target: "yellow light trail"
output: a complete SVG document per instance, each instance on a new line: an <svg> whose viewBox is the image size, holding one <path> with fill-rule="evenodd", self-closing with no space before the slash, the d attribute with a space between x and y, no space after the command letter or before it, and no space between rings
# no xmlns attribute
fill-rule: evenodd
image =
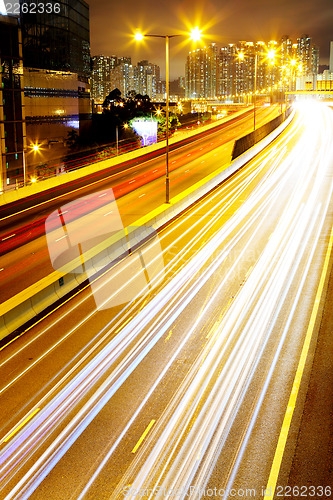
<svg viewBox="0 0 333 500"><path fill-rule="evenodd" d="M224 422L228 428L228 419L232 417L244 387L248 383L249 371L255 362L255 354L260 351L267 329L277 318L276 308L282 291L291 286L293 277L298 269L296 264L303 254L315 226L319 236L318 214L322 207L316 196L327 164L319 160L317 176L313 178L313 162L315 158L305 146L314 131L310 128L304 139L286 161L281 159L279 152L275 150L275 159L279 157L279 162L253 190L252 194L215 234L209 238L205 245L197 249L192 257L139 314L133 318L112 342L78 373L76 384L69 383L64 392L52 401L52 405L57 405L58 414L70 408L91 384L97 382L105 369L111 367L127 348L126 359L122 359L105 382L59 435L57 453L63 453L60 448L68 433L79 435L110 393L104 395L103 391L115 390L133 371L156 343L169 329L189 302L223 263L234 247L252 230L249 245L276 202L280 198L288 184L292 185L292 194L266 247L228 311L216 333L209 338L201 357L193 367L190 382L180 394L178 410L168 418L165 437L176 431L183 434L187 446L195 452L189 458L199 456L195 451L208 450L208 436L212 435L222 403L227 405ZM210 379L219 367L219 382L202 412L195 413ZM255 178L254 174L248 179L243 179L241 189L231 193L227 199L228 207ZM45 468L44 475L49 469L48 454L55 450L47 449L37 464ZM186 438L186 424L193 421L193 415L199 415L191 437ZM39 482L40 471L36 469L22 479ZM221 360L229 347L234 349L222 371ZM181 464L189 449L185 447L173 467ZM193 473L193 464L187 463L187 470L179 468L185 475ZM197 317L186 335L190 336L193 329L197 327L201 318ZM54 426L52 412L49 419L41 422L43 426ZM150 471L143 467L141 479L145 481ZM236 337L231 336L227 346L228 331L233 332L240 328ZM236 258L228 270L231 274L238 262ZM311 191L308 201L304 202L303 197L307 190ZM223 279L215 292L219 294L224 284ZM302 168L302 176L297 175L306 159L307 168ZM202 236L207 230L211 220L202 228ZM225 213L222 206L219 211L214 207L220 217ZM174 479L176 483L183 480L176 474ZM244 245L240 252L246 253L248 247ZM202 314L206 314L210 304L210 300ZM179 443L176 439L173 444L175 451ZM324 159L325 147L321 155L318 160ZM26 449L19 449L23 457ZM192 239L186 251L194 244ZM195 428L198 434L193 439ZM188 412L183 420L184 411ZM34 446L38 444L34 438Z"/></svg>
<svg viewBox="0 0 333 500"><path fill-rule="evenodd" d="M13 431L2 440L2 442L6 442L10 440L28 421L40 410L40 408L36 408L35 410L18 425L15 427Z"/></svg>
<svg viewBox="0 0 333 500"><path fill-rule="evenodd" d="M311 315L302 350L291 392L280 433L273 461L269 477L266 488L270 493L264 496L264 500L271 500L274 496L275 491L288 436L291 423L296 404L298 394L309 350L315 327L319 306L320 306L327 275L330 260L332 252L333 240L333 229L332 229L324 264Z"/></svg>

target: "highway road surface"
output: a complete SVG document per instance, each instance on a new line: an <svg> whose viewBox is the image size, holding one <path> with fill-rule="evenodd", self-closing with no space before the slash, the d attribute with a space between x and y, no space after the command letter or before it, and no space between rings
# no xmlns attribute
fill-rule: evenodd
<svg viewBox="0 0 333 500"><path fill-rule="evenodd" d="M24 499L208 498L287 498L289 473L293 461L326 290L332 242L333 134L333 111L324 105L308 102L299 105L291 125L265 150L233 176L165 227L151 240L129 255L98 279L98 283L83 290L2 351L0 397L2 413L0 439L0 497ZM330 485L316 485L315 498L331 498ZM103 303L96 298L97 289L104 299Z"/></svg>
<svg viewBox="0 0 333 500"><path fill-rule="evenodd" d="M118 202L118 207L124 224L127 225L139 218L138 214L146 213L163 204L165 197L165 153L152 158L136 160L132 166L121 171L112 172L98 182L94 177L69 194L56 196L48 202L37 204L37 207L17 214L13 210L11 218L7 216L0 221L4 232L0 237L0 251L15 243L13 249L4 255L0 255L0 274L2 286L0 292L0 302L6 300L53 271L49 258L45 234L45 219L54 209L78 198L80 204L80 198L91 193L111 187ZM218 128L209 135L199 136L183 146L170 153L170 169L171 197L175 196L225 163L230 162L234 140L252 131L254 117L250 114L226 124L222 129ZM258 126L274 118L278 113L281 107L274 105L270 107L263 107L258 110ZM29 233L37 230L37 237L30 238ZM212 155L216 155L214 163L210 160ZM10 228L4 225L10 223Z"/></svg>

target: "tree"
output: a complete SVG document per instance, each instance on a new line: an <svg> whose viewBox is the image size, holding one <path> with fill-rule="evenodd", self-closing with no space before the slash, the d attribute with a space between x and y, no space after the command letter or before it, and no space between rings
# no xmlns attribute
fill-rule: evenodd
<svg viewBox="0 0 333 500"><path fill-rule="evenodd" d="M169 133L173 132L180 124L180 122L177 115L173 113L169 113ZM166 132L166 118L165 114L161 114L157 119L159 123L158 131L159 135L165 136Z"/></svg>
<svg viewBox="0 0 333 500"><path fill-rule="evenodd" d="M105 99L103 103L103 107L104 109L109 107L110 105L114 105L117 103L123 102L123 100L121 97L121 92L118 88L114 88Z"/></svg>
<svg viewBox="0 0 333 500"><path fill-rule="evenodd" d="M126 96L126 101L136 100L135 99L135 98L137 94L135 90L132 90L128 91L128 92Z"/></svg>
<svg viewBox="0 0 333 500"><path fill-rule="evenodd" d="M67 137L66 142L69 149L75 149L79 144L79 136L77 131L75 130L71 130L67 132Z"/></svg>

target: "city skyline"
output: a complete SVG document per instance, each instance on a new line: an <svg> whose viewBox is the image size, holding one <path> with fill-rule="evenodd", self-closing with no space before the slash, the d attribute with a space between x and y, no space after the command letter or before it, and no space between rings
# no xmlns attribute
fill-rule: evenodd
<svg viewBox="0 0 333 500"><path fill-rule="evenodd" d="M274 39L278 41L286 34L295 39L303 34L309 34L320 50L320 64L329 64L329 44L332 37L330 21L333 10L330 0L319 0L315 3L296 0L290 2L274 0L268 3L261 0L252 1L237 0L231 4L219 8L217 0L208 1L203 4L188 2L169 2L164 9L149 0L145 5L145 10L138 10L132 0L126 0L125 4L113 5L110 12L106 0L95 0L90 3L91 33L91 55L107 55L130 56L134 62L144 59L148 59L161 67L162 76L164 76L164 47L160 40L150 40L140 44L134 41L132 34L139 29L147 33L172 34L184 34L185 36L172 41L170 75L172 79L184 75L186 55L195 46L186 39L186 33L194 26L199 26L204 36L201 46L213 42L223 45L230 43L236 43L241 40L256 41L261 40L268 41ZM163 15L163 22L160 22L161 11Z"/></svg>

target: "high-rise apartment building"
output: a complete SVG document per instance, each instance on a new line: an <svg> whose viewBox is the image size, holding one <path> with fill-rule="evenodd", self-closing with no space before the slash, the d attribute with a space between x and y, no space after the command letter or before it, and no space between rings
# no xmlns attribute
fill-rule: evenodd
<svg viewBox="0 0 333 500"><path fill-rule="evenodd" d="M319 47L313 44L312 43L311 52L311 72L315 75L317 75L319 71Z"/></svg>
<svg viewBox="0 0 333 500"><path fill-rule="evenodd" d="M293 47L293 43L289 36L290 35L284 35L281 40L280 49L280 65L283 66L288 64L290 60L294 58L295 54L294 53Z"/></svg>
<svg viewBox="0 0 333 500"><path fill-rule="evenodd" d="M216 44L212 44L207 47L197 49L189 53L186 64L185 75L185 94L187 98L212 98L216 96L217 68L218 49Z"/></svg>
<svg viewBox="0 0 333 500"><path fill-rule="evenodd" d="M316 88L319 90L333 90L333 43L331 40L330 45L330 52L329 65L328 69L325 69L322 74L317 74L316 83Z"/></svg>
<svg viewBox="0 0 333 500"><path fill-rule="evenodd" d="M216 94L217 74L217 65L218 49L217 44L213 43L208 46L206 53L207 68L206 83L206 92L208 98L215 98Z"/></svg>
<svg viewBox="0 0 333 500"><path fill-rule="evenodd" d="M180 77L175 80L171 81L170 80L170 85L169 87L171 99L176 99L178 100L185 97L185 81L184 77Z"/></svg>
<svg viewBox="0 0 333 500"><path fill-rule="evenodd" d="M205 80L205 70L206 62L205 53L204 49L197 49L190 52L187 58L185 73L186 85L186 98L199 98L206 97Z"/></svg>
<svg viewBox="0 0 333 500"><path fill-rule="evenodd" d="M132 88L138 93L144 95L148 95L151 99L155 97L159 90L160 78L160 68L158 65L151 63L147 60L143 60L138 62L136 67L133 68L134 87Z"/></svg>
<svg viewBox="0 0 333 500"><path fill-rule="evenodd" d="M277 67L271 64L267 57L267 51L275 49L275 43L271 42L267 45L262 42L255 43L251 42L242 41L237 44L230 44L220 49L217 62L218 70L216 94L218 96L224 97L232 95L241 95L245 93L254 92L255 89L259 91L273 86L278 81L278 71ZM255 80L255 70L256 58L257 62L256 83Z"/></svg>
<svg viewBox="0 0 333 500"><path fill-rule="evenodd" d="M118 61L116 56L107 56L100 55L92 57L93 64L93 68L91 76L91 96L93 100L97 103L103 103L103 102L112 89L111 86L111 72L116 66Z"/></svg>
<svg viewBox="0 0 333 500"><path fill-rule="evenodd" d="M131 63L131 58L118 58L118 63L116 67L111 70L111 90L118 88L123 96L121 97L126 97L129 91L134 90L134 78L133 67Z"/></svg>
<svg viewBox="0 0 333 500"><path fill-rule="evenodd" d="M127 56L120 56L122 57L118 57L118 64L132 64L131 59L131 57Z"/></svg>
<svg viewBox="0 0 333 500"><path fill-rule="evenodd" d="M315 89L317 85L317 76L319 69L319 48L313 44L311 39L309 35L305 34L297 39L297 43L296 54L299 65L302 71L299 71L298 78L296 78L296 90L306 90Z"/></svg>
<svg viewBox="0 0 333 500"><path fill-rule="evenodd" d="M312 68L311 45L311 38L306 34L298 38L297 39L297 50L296 54L299 61L303 68L304 74L308 74L312 72Z"/></svg>
<svg viewBox="0 0 333 500"><path fill-rule="evenodd" d="M151 63L147 60L143 60L138 62L136 67L131 64L131 58L127 57L118 57L118 64L111 71L111 89L118 88L121 92L123 97L126 97L129 91L134 91L139 94L148 95L152 100L160 91L161 86L160 75L160 68L158 65Z"/></svg>
<svg viewBox="0 0 333 500"><path fill-rule="evenodd" d="M237 44L232 44L219 48L212 44L209 48L199 49L189 53L186 64L186 97L188 98L240 96L247 93L259 92L263 90L269 91L281 81L283 73L287 74L287 67L294 58L294 65L297 59L297 72L300 62L306 67L308 72L316 73L319 62L319 51L308 36L304 34L295 45L288 36L283 37L280 44L274 40L267 43L261 41L253 42L241 41ZM292 72L296 73L296 67Z"/></svg>
<svg viewBox="0 0 333 500"><path fill-rule="evenodd" d="M222 47L220 48L217 60L217 87L216 94L220 97L224 97L233 94L234 71L233 62L235 58L236 53L234 44L230 44L226 47Z"/></svg>

